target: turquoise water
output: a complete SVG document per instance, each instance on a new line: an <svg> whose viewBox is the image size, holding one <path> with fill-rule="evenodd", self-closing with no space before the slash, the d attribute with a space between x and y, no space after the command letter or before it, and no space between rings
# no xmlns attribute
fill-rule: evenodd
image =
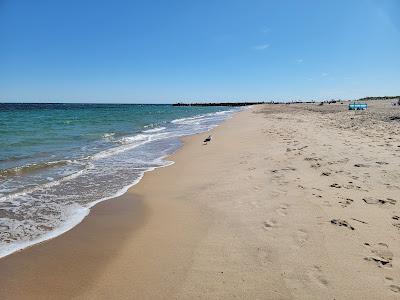
<svg viewBox="0 0 400 300"><path fill-rule="evenodd" d="M58 235L79 223L88 213L91 206L100 201L114 197L123 193L131 186L138 182L146 171L171 164L162 158L176 150L180 145L179 137L202 132L212 129L232 114L235 110L229 110L225 107L174 107L170 105L105 105L83 104L0 104L0 257L30 245Z"/></svg>

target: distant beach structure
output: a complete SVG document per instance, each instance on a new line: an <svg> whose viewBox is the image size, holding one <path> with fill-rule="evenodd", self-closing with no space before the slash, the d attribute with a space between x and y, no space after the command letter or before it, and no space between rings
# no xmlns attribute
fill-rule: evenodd
<svg viewBox="0 0 400 300"><path fill-rule="evenodd" d="M349 110L366 110L368 107L369 106L365 103L350 103L349 106Z"/></svg>

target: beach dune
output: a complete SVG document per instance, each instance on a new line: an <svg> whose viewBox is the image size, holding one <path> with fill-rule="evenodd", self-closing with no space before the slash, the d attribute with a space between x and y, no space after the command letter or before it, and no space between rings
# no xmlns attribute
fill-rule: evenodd
<svg viewBox="0 0 400 300"><path fill-rule="evenodd" d="M147 173L142 180L121 197L98 204L81 224L59 237L0 259L0 299L332 299L397 299L400 295L400 213L399 209L400 193L400 124L388 118L394 109L388 102L371 103L367 112L348 112L345 105L260 105L241 111L211 132L213 138L206 146L202 143L208 133L183 138L184 146L169 158L176 164Z"/></svg>

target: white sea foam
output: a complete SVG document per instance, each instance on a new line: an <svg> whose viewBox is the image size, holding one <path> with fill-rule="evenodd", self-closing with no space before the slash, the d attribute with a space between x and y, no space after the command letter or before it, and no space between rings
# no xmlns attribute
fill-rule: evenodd
<svg viewBox="0 0 400 300"><path fill-rule="evenodd" d="M112 133L106 133L101 136L106 140L108 140L112 138L115 134L115 132L110 132Z"/></svg>
<svg viewBox="0 0 400 300"><path fill-rule="evenodd" d="M151 168L144 169L136 179L130 184L122 188L114 194L100 199L91 203L88 207L84 207L77 205L72 206L63 214L66 214L66 221L62 225L55 229L44 234L39 237L29 240L23 240L11 243L7 245L2 245L0 249L0 258L7 256L13 253L43 242L57 237L66 232L70 230L82 222L85 217L90 213L90 209L99 203L111 199L124 195L129 189L135 185L140 182L146 172L152 171L158 168L166 167L175 163L172 161L164 160L165 156L155 159L155 162L160 163L160 166Z"/></svg>
<svg viewBox="0 0 400 300"><path fill-rule="evenodd" d="M176 124L191 124L196 123L200 120L206 117L205 115L200 115L198 116L191 117L176 119L171 121L171 123Z"/></svg>
<svg viewBox="0 0 400 300"><path fill-rule="evenodd" d="M89 208L80 207L76 206L76 207L71 208L70 214L64 223L59 227L42 235L41 236L31 240L23 240L14 242L7 245L2 245L0 249L0 258L1 258L34 245L56 237L68 231L77 225L89 214L90 210Z"/></svg>
<svg viewBox="0 0 400 300"><path fill-rule="evenodd" d="M25 189L21 191L14 193L1 197L0 198L0 202L10 201L11 200L17 197L27 195L25 194L32 193L41 189L53 187L59 185L63 182L76 178L83 174L91 165L92 164L88 164L87 168L85 168L71 174L69 174L57 180L55 180L30 188Z"/></svg>
<svg viewBox="0 0 400 300"><path fill-rule="evenodd" d="M155 128L142 131L145 133L151 133L158 132L162 131L166 129L166 127L157 127Z"/></svg>

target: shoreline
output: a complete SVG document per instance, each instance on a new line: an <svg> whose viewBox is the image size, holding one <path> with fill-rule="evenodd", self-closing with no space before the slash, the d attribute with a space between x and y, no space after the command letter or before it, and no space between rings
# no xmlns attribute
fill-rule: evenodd
<svg viewBox="0 0 400 300"><path fill-rule="evenodd" d="M146 173L162 168L167 167L175 163L173 162L175 161L167 160L184 146L183 139L189 136L194 136L204 134L210 131L210 129L202 132L178 137L182 144L180 147L171 153L157 158L165 164L155 167L149 168L143 171L143 173L130 184L122 188L113 195L95 201L86 207L81 207L77 213L74 213L72 218L70 218L61 226L33 240L21 242L20 241L11 245L0 251L0 260L3 258L13 254L43 243L58 237L64 234L80 224L84 219L88 217L94 207L100 203L118 198L122 196L141 181ZM219 126L228 119L232 118L238 111L231 111L231 115L221 123L212 128L211 130ZM142 132L154 132L146 130Z"/></svg>
<svg viewBox="0 0 400 300"><path fill-rule="evenodd" d="M318 106L312 105L264 106L242 111L212 130L213 141L204 147L200 135L184 137L184 145L170 157L175 163L167 168L161 168L147 173L141 181L122 196L96 205L89 216L80 224L59 237L0 259L0 298L9 299L199 299L397 299L400 292L400 243L398 236L399 202L398 167L400 163L400 123L386 121L393 111L389 103L371 103L368 111L360 113L349 112L341 105ZM361 128L369 134L360 135L356 128Z"/></svg>
<svg viewBox="0 0 400 300"><path fill-rule="evenodd" d="M141 198L136 193L136 189L146 177L150 177L157 176L156 173L165 168L175 165L174 157L180 153L188 142L196 139L203 140L200 136L211 133L244 110L232 113L234 114L225 120L214 128L200 133L179 137L183 144L175 151L161 159L166 160L166 165L151 169L145 171L142 176L138 179L121 195L104 200L100 200L88 209L88 213L82 218L80 222L67 230L53 237L25 247L0 258L0 282L5 282L4 278L10 273L19 272L24 273L21 275L32 279L36 276L32 273L26 273L24 264L30 262L34 265L47 265L45 258L39 264L35 258L42 257L42 253L45 252L49 254L55 252L61 252L61 261L67 261L74 264L75 258L70 256L65 250L71 239L76 241L72 242L79 247L72 252L79 253L86 252L88 256L95 255L87 252L93 252L92 245L90 251L87 250L80 240L83 235L86 239L93 234L88 231L94 231L99 238L99 232L112 230L108 228L102 228L98 225L103 222L96 219L102 219L102 216L110 214L113 221L112 227L119 227L114 224L121 221L116 219L122 214L128 211L127 218L132 219L134 223L130 224L128 220L122 220L124 235L133 234L145 222L150 210ZM118 249L110 249L105 241L100 238L96 242L102 245L96 247L108 250L110 259ZM30 298L29 294L35 289L31 286L28 290L27 294L12 296ZM0 298L4 292L4 285L0 283ZM37 296L42 299L47 295L39 293L41 295L32 297L34 300ZM119 237L118 244L124 243L124 238ZM53 263L49 267L53 269L58 269ZM93 277L85 272L84 272L87 278ZM34 272L35 268L31 267L30 271ZM66 292L69 295L64 297L74 296ZM102 256L103 262L107 261ZM54 271L49 272L51 275ZM47 280L51 280L50 276Z"/></svg>

